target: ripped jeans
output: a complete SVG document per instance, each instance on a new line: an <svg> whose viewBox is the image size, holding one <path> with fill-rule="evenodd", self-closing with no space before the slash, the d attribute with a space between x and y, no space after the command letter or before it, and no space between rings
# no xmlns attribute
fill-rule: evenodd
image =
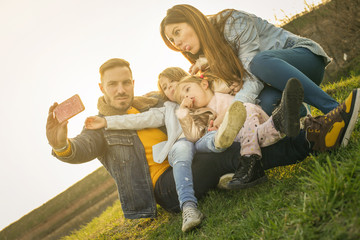
<svg viewBox="0 0 360 240"><path fill-rule="evenodd" d="M182 209L182 205L187 201L194 201L197 205L197 199L195 195L193 183L192 167L192 163L194 156L196 152L221 152L226 149L216 149L214 145L215 130L206 134L194 144L194 143L189 141L185 138L181 138L175 142L168 155L168 160L173 169L173 172L178 198L180 205L180 209Z"/></svg>

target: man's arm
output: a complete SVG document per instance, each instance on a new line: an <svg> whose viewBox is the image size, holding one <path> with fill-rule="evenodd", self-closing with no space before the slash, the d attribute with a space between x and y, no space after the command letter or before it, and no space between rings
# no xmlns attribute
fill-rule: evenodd
<svg viewBox="0 0 360 240"><path fill-rule="evenodd" d="M55 103L49 108L49 114L47 119L46 130L46 135L49 143L53 150L52 154L60 160L65 162L72 163L81 163L89 161L101 155L105 144L101 130L95 131L88 130L84 129L81 134L74 138L68 140L67 131L67 121L60 123L58 121L55 117L53 113L54 108L59 104Z"/></svg>

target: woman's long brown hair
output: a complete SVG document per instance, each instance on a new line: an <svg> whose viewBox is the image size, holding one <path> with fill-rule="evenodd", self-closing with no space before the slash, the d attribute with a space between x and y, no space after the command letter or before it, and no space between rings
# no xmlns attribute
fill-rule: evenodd
<svg viewBox="0 0 360 240"><path fill-rule="evenodd" d="M225 10L215 15L207 17L194 7L186 4L179 5L176 5L169 9L168 8L167 14L160 24L160 33L165 44L172 50L181 52L190 62L192 64L194 64L201 54L207 58L211 72L223 79L229 84L234 81L239 83L242 87L243 78L248 74L235 52L238 49L233 49L224 38L224 26L226 21L230 16L233 10ZM195 55L188 52L184 52L180 50L169 40L165 34L165 26L169 24L179 23L183 23L185 22L192 26L198 36L201 46L201 51Z"/></svg>

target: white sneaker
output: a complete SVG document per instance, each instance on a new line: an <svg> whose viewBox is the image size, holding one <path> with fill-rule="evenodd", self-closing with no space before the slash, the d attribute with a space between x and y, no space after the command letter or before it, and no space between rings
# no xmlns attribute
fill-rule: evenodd
<svg viewBox="0 0 360 240"><path fill-rule="evenodd" d="M189 231L200 224L202 221L204 217L204 215L195 207L190 206L188 207L184 207L182 214L183 221L182 226L182 231L185 232Z"/></svg>

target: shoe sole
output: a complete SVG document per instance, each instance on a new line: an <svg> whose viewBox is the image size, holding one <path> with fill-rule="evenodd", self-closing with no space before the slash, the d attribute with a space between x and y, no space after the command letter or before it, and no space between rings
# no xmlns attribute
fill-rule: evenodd
<svg viewBox="0 0 360 240"><path fill-rule="evenodd" d="M267 182L268 180L267 176L266 175L252 182L245 184L240 184L234 185L228 184L227 188L231 190L236 190L249 188L259 184Z"/></svg>
<svg viewBox="0 0 360 240"><path fill-rule="evenodd" d="M234 175L234 173L229 173L227 174L226 174L221 177L217 186L217 188L222 189L228 190L229 188L228 189L228 184L232 179Z"/></svg>
<svg viewBox="0 0 360 240"><path fill-rule="evenodd" d="M224 119L219 128L216 134L215 141L215 147L218 148L227 148L231 146L243 125L246 119L246 110L242 102L236 101L231 104L224 117Z"/></svg>
<svg viewBox="0 0 360 240"><path fill-rule="evenodd" d="M286 113L284 117L285 121L285 134L290 137L294 137L298 135L300 130L300 111L302 104L304 96L304 91L301 82L295 78L291 78L286 85L284 92L284 103L285 113Z"/></svg>
<svg viewBox="0 0 360 240"><path fill-rule="evenodd" d="M351 134L354 128L358 118L358 116L360 109L360 88L358 88L357 90L356 88L356 93L355 97L354 104L352 104L353 108L353 112L350 118L350 120L347 129L346 129L343 137L341 142L341 146L344 147L347 145L351 136Z"/></svg>

